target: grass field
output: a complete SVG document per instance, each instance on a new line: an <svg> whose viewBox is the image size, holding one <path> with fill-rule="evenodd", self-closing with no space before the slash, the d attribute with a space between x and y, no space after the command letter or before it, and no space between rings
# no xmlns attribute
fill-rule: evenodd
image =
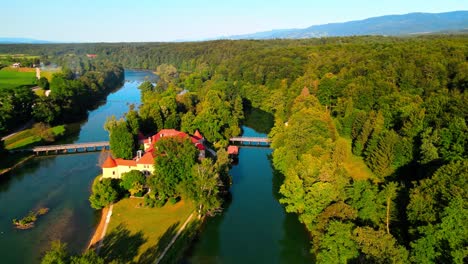
<svg viewBox="0 0 468 264"><path fill-rule="evenodd" d="M42 142L42 141L41 137L35 134L33 130L34 129L26 129L5 140L5 145L6 149L10 150L28 147L30 147L37 144ZM57 137L62 135L65 133L66 129L64 125L59 125L61 126L57 126L50 128L51 132Z"/></svg>
<svg viewBox="0 0 468 264"><path fill-rule="evenodd" d="M185 200L182 200L174 205L167 204L161 208L150 208L142 207L143 199L124 199L115 204L111 218L100 254L104 257L107 263L113 260L117 260L123 263L131 263L132 261L138 263L153 263L161 253L189 216L194 210L193 205Z"/></svg>
<svg viewBox="0 0 468 264"><path fill-rule="evenodd" d="M33 71L24 71L16 69L8 68L4 68L0 70L0 89L7 88L12 88L24 85L32 85L34 84L36 79L35 75L35 70Z"/></svg>
<svg viewBox="0 0 468 264"><path fill-rule="evenodd" d="M29 55L25 54L0 54L0 59L9 58L10 58L10 57L14 59L15 58L25 58L27 59L40 58L40 56Z"/></svg>
<svg viewBox="0 0 468 264"><path fill-rule="evenodd" d="M54 74L60 71L60 70L53 71L49 71L41 70L41 77L43 77L47 78L50 83L52 80L53 74Z"/></svg>
<svg viewBox="0 0 468 264"><path fill-rule="evenodd" d="M351 149L349 149L349 154L348 152L347 158L343 165L343 166L349 174L354 180L365 180L369 179L374 180L375 176L365 163L362 157L360 157L356 156L351 153ZM349 146L351 146L351 140L349 139L344 139L348 142Z"/></svg>

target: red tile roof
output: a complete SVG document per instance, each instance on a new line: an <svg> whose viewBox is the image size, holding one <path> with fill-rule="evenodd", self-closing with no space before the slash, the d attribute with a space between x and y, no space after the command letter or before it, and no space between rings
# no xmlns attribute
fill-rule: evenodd
<svg viewBox="0 0 468 264"><path fill-rule="evenodd" d="M113 168L117 166L117 165L114 159L110 156L104 161L103 165L102 163L102 168Z"/></svg>
<svg viewBox="0 0 468 264"><path fill-rule="evenodd" d="M135 160L127 160L119 158L114 160L118 166L135 166L137 165Z"/></svg>
<svg viewBox="0 0 468 264"><path fill-rule="evenodd" d="M197 142L196 144L195 142L195 146L200 150L205 150L205 146L202 144Z"/></svg>
<svg viewBox="0 0 468 264"><path fill-rule="evenodd" d="M136 162L137 164L152 165L154 164L154 157L151 152L148 151Z"/></svg>
<svg viewBox="0 0 468 264"><path fill-rule="evenodd" d="M193 137L194 137L200 140L204 138L203 137L201 133L200 133L198 129L197 129L194 134Z"/></svg>
<svg viewBox="0 0 468 264"><path fill-rule="evenodd" d="M239 151L239 147L238 146L234 146L230 145L232 146L228 146L228 150L227 150L229 155L238 155Z"/></svg>

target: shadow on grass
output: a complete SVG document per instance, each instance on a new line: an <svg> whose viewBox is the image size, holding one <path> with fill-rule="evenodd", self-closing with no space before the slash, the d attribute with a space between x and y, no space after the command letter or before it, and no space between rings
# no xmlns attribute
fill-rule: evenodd
<svg viewBox="0 0 468 264"><path fill-rule="evenodd" d="M177 222L169 227L165 232L159 239L157 244L153 246L152 246L143 253L140 257L138 263L143 264L149 264L154 263L157 258L161 255L166 247L170 242L172 239L176 234L179 228L179 223L181 222Z"/></svg>
<svg viewBox="0 0 468 264"><path fill-rule="evenodd" d="M172 246L168 251L160 263L163 264L167 264L180 263L186 255L188 251L192 245L192 241L196 238L200 229L202 223L199 219L195 219L188 223L184 230Z"/></svg>
<svg viewBox="0 0 468 264"><path fill-rule="evenodd" d="M100 255L104 257L105 263L110 263L108 262L114 261L114 263L132 263L133 259L137 256L140 246L144 244L147 240L141 231L133 234L123 225L119 225L117 228L107 235L105 237L103 245L100 251Z"/></svg>
<svg viewBox="0 0 468 264"><path fill-rule="evenodd" d="M160 263L180 263L185 253L190 246L193 240L197 234L200 228L201 221L197 220L192 220L185 228L163 258ZM168 228L168 229L160 238L157 244L151 247L142 254L138 262L140 264L147 264L154 263L157 258L162 254L164 250L176 234L179 228L179 223L177 223Z"/></svg>

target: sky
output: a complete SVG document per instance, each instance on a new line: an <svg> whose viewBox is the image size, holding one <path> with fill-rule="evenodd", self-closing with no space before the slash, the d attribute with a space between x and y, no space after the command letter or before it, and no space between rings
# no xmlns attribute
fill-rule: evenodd
<svg viewBox="0 0 468 264"><path fill-rule="evenodd" d="M64 42L132 42L155 41L196 40L288 28L304 28L314 25L363 19L376 16L417 12L438 13L459 10L468 10L468 0L324 0L319 1L309 0L234 0L230 1L220 0L100 0L1 0L0 7L3 22L0 28L0 37L25 38Z"/></svg>

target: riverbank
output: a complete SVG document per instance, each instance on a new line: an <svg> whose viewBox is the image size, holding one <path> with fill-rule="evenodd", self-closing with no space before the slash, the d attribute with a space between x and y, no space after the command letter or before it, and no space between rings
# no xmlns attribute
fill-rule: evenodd
<svg viewBox="0 0 468 264"><path fill-rule="evenodd" d="M50 242L59 240L67 244L71 254L80 254L89 244L90 240L97 228L101 215L89 206L89 200L91 185L96 175L101 174L102 170L98 165L100 153L95 152L73 155L58 155L34 157L25 162L0 178L0 206L2 213L0 219L0 254L4 263L40 263L43 253L50 248ZM82 143L108 140L109 133L102 128L107 118L112 115L120 118L128 109L128 101L139 105L140 95L139 84L145 80L146 76L152 77L152 73L130 70L125 70L126 81L123 87L110 92L105 100L88 112L87 118L77 122L73 133L58 140L54 144ZM31 208L50 207L50 212L38 222L35 227L24 232L20 232L13 227L11 222L13 218L26 215Z"/></svg>
<svg viewBox="0 0 468 264"><path fill-rule="evenodd" d="M25 129L17 132L9 136L4 142L6 151L10 151L9 153L3 154L6 156L1 159L0 166L0 175L5 174L15 169L34 157L34 155L26 151L23 152L20 150L32 147L39 144L50 144L72 136L77 133L80 127L75 124L63 125L59 125L48 129L48 133L52 136L51 140L47 142L44 141L38 131L34 131L34 128Z"/></svg>
<svg viewBox="0 0 468 264"><path fill-rule="evenodd" d="M8 156L4 158L2 158L2 163L0 167L0 176L1 176L15 169L34 157L34 155L27 153L14 153L12 154L8 154Z"/></svg>
<svg viewBox="0 0 468 264"><path fill-rule="evenodd" d="M87 250L91 249L98 250L98 244L105 235L104 230L105 232L106 220L106 219L111 216L108 216L110 209L110 207L106 207L101 210L101 218L99 223L88 245Z"/></svg>

